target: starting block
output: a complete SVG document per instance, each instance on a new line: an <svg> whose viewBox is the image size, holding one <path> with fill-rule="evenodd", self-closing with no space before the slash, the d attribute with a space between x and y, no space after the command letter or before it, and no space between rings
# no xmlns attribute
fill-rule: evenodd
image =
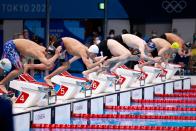
<svg viewBox="0 0 196 131"><path fill-rule="evenodd" d="M67 72L62 73L59 75L57 75L51 78L51 81L56 84L60 85L60 89L57 92L57 99L60 99L65 100L74 98L78 95L82 88L82 86L84 86L88 81L87 79L83 78L81 78L73 76L66 71Z"/></svg>
<svg viewBox="0 0 196 131"><path fill-rule="evenodd" d="M89 79L92 80L92 92L93 94L97 94L105 92L113 92L121 89L120 88L120 87L118 83L118 76L114 74L106 74L102 73L98 75L97 76L96 72L92 72L94 73L89 74ZM110 85L111 84L112 84L112 88L109 89Z"/></svg>
<svg viewBox="0 0 196 131"><path fill-rule="evenodd" d="M141 74L141 72L139 71L130 69L124 65L120 67L115 70L116 74L118 74L120 78L119 79L119 83L121 87L120 88L122 89L129 88L132 84L136 82Z"/></svg>
<svg viewBox="0 0 196 131"><path fill-rule="evenodd" d="M33 106L37 106L40 101L44 99L44 97L48 97L48 105L50 102L50 97L55 95L55 92L52 92L48 85L46 83L38 82L32 77L28 74L21 74L18 80L14 80L10 81L10 82L9 86L14 89L20 91L20 94L17 98L13 105L15 106L13 107L18 107L27 108ZM55 103L56 102L56 96L55 99L55 100L51 100L52 101L54 101L51 103Z"/></svg>
<svg viewBox="0 0 196 131"><path fill-rule="evenodd" d="M169 64L161 63L161 66L164 67L167 72L166 79L168 80L172 78L175 74L177 71L182 71L182 74L180 72L180 76L181 75L183 75L183 71L181 65L168 63Z"/></svg>
<svg viewBox="0 0 196 131"><path fill-rule="evenodd" d="M151 66L144 66L142 67L142 71L144 71L147 75L145 81L146 84L149 84L153 82L153 79L154 81L156 77L159 76L160 72L161 74L161 69ZM134 69L139 70L141 69L137 66L139 65L135 65Z"/></svg>

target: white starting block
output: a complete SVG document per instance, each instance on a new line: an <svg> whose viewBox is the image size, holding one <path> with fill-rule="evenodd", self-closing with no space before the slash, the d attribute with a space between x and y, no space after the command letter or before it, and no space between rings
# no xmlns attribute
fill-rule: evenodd
<svg viewBox="0 0 196 131"><path fill-rule="evenodd" d="M153 79L154 81L156 77L159 76L160 72L161 74L161 69L151 66L143 66L142 69L147 75L147 76L145 80L145 84L149 84L153 82ZM135 65L134 69L136 70L140 70L141 69L137 66L139 65Z"/></svg>
<svg viewBox="0 0 196 131"><path fill-rule="evenodd" d="M128 69L129 68L124 65L120 67L115 70L116 74L118 74L120 78L119 81L120 86L121 86L120 88L122 89L129 88L132 84L136 82L141 74L141 72L136 70Z"/></svg>
<svg viewBox="0 0 196 131"><path fill-rule="evenodd" d="M167 72L166 77L167 80L171 79L175 74L176 72L181 70L182 67L180 65L168 63L169 64L161 63L161 66L164 67Z"/></svg>
<svg viewBox="0 0 196 131"><path fill-rule="evenodd" d="M92 80L92 92L93 94L97 94L105 92L114 92L116 90L120 90L120 89L119 85L115 85L118 84L116 82L118 78L117 77L115 74L104 74L102 73L98 75L96 75L96 72L92 72L94 73L89 74L89 79ZM114 85L112 88L111 90L111 88L109 89L110 84Z"/></svg>
<svg viewBox="0 0 196 131"><path fill-rule="evenodd" d="M60 99L65 100L75 98L79 93L82 88L82 84L87 82L88 80L84 78L81 78L73 76L67 72L65 72L58 75L57 75L51 78L51 80L52 82L57 84L60 85L60 89L57 92L57 99Z"/></svg>
<svg viewBox="0 0 196 131"><path fill-rule="evenodd" d="M46 83L38 82L32 77L28 74L21 74L18 80L14 80L10 81L9 87L10 86L12 88L17 90L20 91L20 95L17 98L13 105L15 106L13 107L18 107L27 108L32 106L36 106L40 100L41 100L45 97L47 92L46 93L45 89L48 89L49 86Z"/></svg>

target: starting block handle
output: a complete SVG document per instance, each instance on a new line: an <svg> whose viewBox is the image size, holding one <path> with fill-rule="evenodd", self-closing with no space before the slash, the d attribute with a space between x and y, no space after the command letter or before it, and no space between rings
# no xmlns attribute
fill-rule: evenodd
<svg viewBox="0 0 196 131"><path fill-rule="evenodd" d="M180 78L184 78L184 69L182 68L179 69Z"/></svg>
<svg viewBox="0 0 196 131"><path fill-rule="evenodd" d="M142 71L141 70L141 75L140 73L138 80L139 78L140 84L140 86L144 86L145 84L145 79L147 78L148 74ZM143 83L143 84L142 85L142 83Z"/></svg>

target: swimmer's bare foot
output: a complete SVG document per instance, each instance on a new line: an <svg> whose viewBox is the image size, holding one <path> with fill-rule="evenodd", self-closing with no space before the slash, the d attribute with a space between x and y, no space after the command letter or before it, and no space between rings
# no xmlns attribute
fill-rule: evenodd
<svg viewBox="0 0 196 131"><path fill-rule="evenodd" d="M15 103L17 98L18 97L13 96L10 100L13 102L11 103Z"/></svg>
<svg viewBox="0 0 196 131"><path fill-rule="evenodd" d="M24 73L27 73L29 68L29 64L24 64Z"/></svg>
<svg viewBox="0 0 196 131"><path fill-rule="evenodd" d="M87 78L89 73L87 71L83 71L82 73L85 78Z"/></svg>
<svg viewBox="0 0 196 131"><path fill-rule="evenodd" d="M50 78L44 77L45 82L51 87L54 87L53 83L51 82Z"/></svg>
<svg viewBox="0 0 196 131"><path fill-rule="evenodd" d="M0 84L0 89L3 93L8 94L8 92L5 86L6 85Z"/></svg>

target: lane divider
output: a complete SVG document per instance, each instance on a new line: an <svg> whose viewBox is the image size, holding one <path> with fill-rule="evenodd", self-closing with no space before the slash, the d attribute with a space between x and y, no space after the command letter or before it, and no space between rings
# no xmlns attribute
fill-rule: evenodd
<svg viewBox="0 0 196 131"><path fill-rule="evenodd" d="M92 125L76 124L78 125L74 124L33 124L32 123L31 128L47 128L52 129L56 128L67 129L103 129L120 130L149 130L164 131L162 130L169 131L196 131L196 127L180 127L164 126L134 126L118 125Z"/></svg>
<svg viewBox="0 0 196 131"><path fill-rule="evenodd" d="M177 107L158 107L154 106L156 107L152 106L105 106L105 109L118 110L159 110L174 111L196 111L196 108L191 108Z"/></svg>
<svg viewBox="0 0 196 131"><path fill-rule="evenodd" d="M173 91L175 92L188 93L196 93L196 88L194 89L185 89L181 90L183 89L178 90L180 89L177 90L177 89Z"/></svg>
<svg viewBox="0 0 196 131"><path fill-rule="evenodd" d="M196 88L196 85L191 85L191 88Z"/></svg>
<svg viewBox="0 0 196 131"><path fill-rule="evenodd" d="M162 97L192 97L192 98L196 97L196 94L155 94L155 96Z"/></svg>
<svg viewBox="0 0 196 131"><path fill-rule="evenodd" d="M77 118L87 118L85 119L94 118L113 118L122 119L120 118L125 119L160 119L164 120L162 119L167 120L196 120L196 117L192 116L166 116L150 115L138 115L122 114L72 114L72 117Z"/></svg>
<svg viewBox="0 0 196 131"><path fill-rule="evenodd" d="M144 103L168 103L183 104L196 104L196 100L174 100L168 99L164 100L160 99L146 100L148 99L132 99L131 102Z"/></svg>

